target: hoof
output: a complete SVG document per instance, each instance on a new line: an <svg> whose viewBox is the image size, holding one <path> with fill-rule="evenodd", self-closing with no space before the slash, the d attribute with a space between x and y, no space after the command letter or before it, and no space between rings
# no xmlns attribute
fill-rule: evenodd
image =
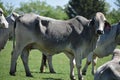
<svg viewBox="0 0 120 80"><path fill-rule="evenodd" d="M80 80L84 80L83 77L81 78L78 79Z"/></svg>
<svg viewBox="0 0 120 80"><path fill-rule="evenodd" d="M82 75L86 75L86 72L82 72Z"/></svg>
<svg viewBox="0 0 120 80"><path fill-rule="evenodd" d="M41 73L45 72L46 71L41 69L40 72Z"/></svg>
<svg viewBox="0 0 120 80"><path fill-rule="evenodd" d="M54 71L50 71L50 73L55 73L53 74L57 73Z"/></svg>
<svg viewBox="0 0 120 80"><path fill-rule="evenodd" d="M96 70L95 70L91 72L93 76L96 72Z"/></svg>
<svg viewBox="0 0 120 80"><path fill-rule="evenodd" d="M12 76L15 76L15 73L11 72L8 73Z"/></svg>
<svg viewBox="0 0 120 80"><path fill-rule="evenodd" d="M82 75L86 75L86 70L82 70Z"/></svg>
<svg viewBox="0 0 120 80"><path fill-rule="evenodd" d="M75 77L71 77L70 76L71 80L76 80L76 78Z"/></svg>
<svg viewBox="0 0 120 80"><path fill-rule="evenodd" d="M25 76L29 77L33 77L30 73L28 76L28 74Z"/></svg>
<svg viewBox="0 0 120 80"><path fill-rule="evenodd" d="M43 73L43 71L38 72L41 73Z"/></svg>

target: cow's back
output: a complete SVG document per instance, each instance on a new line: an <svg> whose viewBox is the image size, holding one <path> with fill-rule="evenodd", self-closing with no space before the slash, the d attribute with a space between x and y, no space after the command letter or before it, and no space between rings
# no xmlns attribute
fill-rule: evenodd
<svg viewBox="0 0 120 80"><path fill-rule="evenodd" d="M27 44L25 45L24 43L23 45L27 46L32 44L31 48L41 49L39 50L44 51L56 53L66 50L65 49L66 45L70 44L69 43L69 36L72 30L71 29L69 25L65 22L60 20L56 20L51 18L47 18L43 17L42 18L38 15L31 13L29 14L25 14L19 18L17 19L16 26L16 33L17 35L16 37L18 42L22 39L25 39L21 41L24 41L22 42ZM43 20L49 21L49 24L45 33L46 34L42 34L41 30L40 32L40 25L39 25L42 20L45 21ZM20 34L24 33L24 35L23 35ZM21 36L18 36L18 35L22 35Z"/></svg>

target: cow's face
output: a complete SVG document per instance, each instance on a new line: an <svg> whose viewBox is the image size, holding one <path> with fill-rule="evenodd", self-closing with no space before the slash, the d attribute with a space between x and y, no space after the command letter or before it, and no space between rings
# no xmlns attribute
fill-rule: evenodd
<svg viewBox="0 0 120 80"><path fill-rule="evenodd" d="M97 12L94 18L94 26L95 24L97 34L101 35L102 33L103 35L104 31L105 28L110 29L111 27L109 23L107 22L105 17L104 14L100 13L102 12Z"/></svg>
<svg viewBox="0 0 120 80"><path fill-rule="evenodd" d="M10 41L13 37L13 31L14 25L16 18L18 18L20 15L14 12L11 12L13 13L9 15L6 19L9 24L9 32L10 30L9 35L9 36Z"/></svg>
<svg viewBox="0 0 120 80"><path fill-rule="evenodd" d="M4 28L8 28L8 23L5 18L3 14L3 11L0 7L0 27Z"/></svg>

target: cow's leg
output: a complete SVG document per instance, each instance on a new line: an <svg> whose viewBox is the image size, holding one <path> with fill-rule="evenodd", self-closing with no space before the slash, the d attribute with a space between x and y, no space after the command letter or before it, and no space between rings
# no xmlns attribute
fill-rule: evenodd
<svg viewBox="0 0 120 80"><path fill-rule="evenodd" d="M50 73L56 73L53 67L52 60L52 55L49 55L47 56L48 62Z"/></svg>
<svg viewBox="0 0 120 80"><path fill-rule="evenodd" d="M13 76L15 76L16 68L16 62L18 58L18 57L22 51L23 50L19 48L15 48L13 51L11 58L11 63L10 70L9 74Z"/></svg>
<svg viewBox="0 0 120 80"><path fill-rule="evenodd" d="M29 50L24 49L21 55L21 58L23 62L26 74L26 76L31 77L33 77L31 74L28 64L29 51Z"/></svg>
<svg viewBox="0 0 120 80"><path fill-rule="evenodd" d="M48 58L48 62L50 73L56 73L53 67L52 62L52 55L46 55L48 56L44 55L44 52L42 55L42 60L40 70L40 72L43 72L44 70L45 65L46 67L46 61Z"/></svg>
<svg viewBox="0 0 120 80"><path fill-rule="evenodd" d="M87 72L88 67L91 63L92 62L88 60L88 57L86 60L86 63L82 71L82 75L86 75L86 70Z"/></svg>
<svg viewBox="0 0 120 80"><path fill-rule="evenodd" d="M45 72L45 67L47 67L46 62L47 58L46 54L45 56L43 52L42 54L42 58L41 62L40 71L41 73Z"/></svg>
<svg viewBox="0 0 120 80"><path fill-rule="evenodd" d="M76 79L74 75L74 71L75 61L74 59L70 59L70 76L71 80L75 80Z"/></svg>
<svg viewBox="0 0 120 80"><path fill-rule="evenodd" d="M17 61L15 67L15 73L17 70ZM11 53L11 57L13 54L13 50Z"/></svg>
<svg viewBox="0 0 120 80"><path fill-rule="evenodd" d="M75 61L74 56L70 53L66 53L68 52L65 53L68 58L69 58L70 62L70 78L71 80L75 80L76 79L74 75L74 71Z"/></svg>
<svg viewBox="0 0 120 80"><path fill-rule="evenodd" d="M78 50L76 50L75 54L74 52L76 64L78 75L78 80L83 80L82 73L80 69L81 69L82 59L82 53Z"/></svg>
<svg viewBox="0 0 120 80"><path fill-rule="evenodd" d="M86 60L86 63L82 71L82 74L85 75L86 75L86 71L87 71L89 65L91 64L92 60L93 56L92 58L93 54L92 51L88 56Z"/></svg>
<svg viewBox="0 0 120 80"><path fill-rule="evenodd" d="M91 72L94 76L95 71L96 73L96 68L97 58L98 60L97 56L93 55L92 62L92 72Z"/></svg>

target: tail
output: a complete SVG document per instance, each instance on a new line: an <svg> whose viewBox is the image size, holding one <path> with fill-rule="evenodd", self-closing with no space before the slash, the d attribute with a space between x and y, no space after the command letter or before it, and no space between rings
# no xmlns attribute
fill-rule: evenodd
<svg viewBox="0 0 120 80"><path fill-rule="evenodd" d="M15 19L13 30L13 51L15 47L15 31L16 25L16 21Z"/></svg>
<svg viewBox="0 0 120 80"><path fill-rule="evenodd" d="M15 47L15 31L16 25L16 21L19 21L19 18L23 16L23 15L20 16L15 19L13 30L13 51Z"/></svg>

